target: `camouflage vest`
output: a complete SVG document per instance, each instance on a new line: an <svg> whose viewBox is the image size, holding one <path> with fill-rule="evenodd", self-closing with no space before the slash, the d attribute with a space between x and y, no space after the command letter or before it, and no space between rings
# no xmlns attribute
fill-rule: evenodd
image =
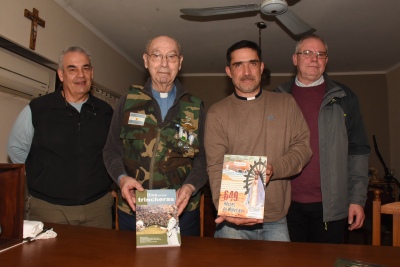
<svg viewBox="0 0 400 267"><path fill-rule="evenodd" d="M180 188L191 170L194 157L199 152L198 129L199 118L201 101L195 97L188 94L184 95L180 100L177 107L170 107L179 109L177 116L171 121L159 128L157 119L154 115L155 111L152 98L144 92L142 87L131 86L128 93L125 105L121 132L120 137L123 141L124 152L123 159L124 165L128 175L140 182L145 189L160 189L164 188L175 189ZM193 210L199 206L200 194L197 194L190 199L186 210ZM130 213L131 210L123 198L119 196L119 208L125 212Z"/></svg>

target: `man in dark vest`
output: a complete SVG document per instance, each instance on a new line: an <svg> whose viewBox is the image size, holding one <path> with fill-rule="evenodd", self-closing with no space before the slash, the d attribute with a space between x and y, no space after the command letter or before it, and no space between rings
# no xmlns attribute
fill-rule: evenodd
<svg viewBox="0 0 400 267"><path fill-rule="evenodd" d="M170 188L176 190L178 213L180 217L180 230L182 235L199 235L200 229L199 209L200 189L207 182L206 164L203 143L204 120L203 105L202 101L188 93L176 78L177 74L181 67L183 59L181 48L177 41L167 36L158 36L149 42L143 55L144 65L149 70L150 76L144 87L134 85L130 87L126 96L122 97L114 114L107 142L103 151L104 159L108 172L120 188L119 193L121 197L118 206L119 230L135 230L135 197L134 190Z"/></svg>
<svg viewBox="0 0 400 267"><path fill-rule="evenodd" d="M62 90L57 90L53 93L34 99L20 114L15 123L9 138L8 151L11 160L15 163L25 163L29 198L27 205L29 209L29 220L106 228L112 228L112 219L111 208L114 200L110 192L111 180L103 163L102 152L107 136L113 112L112 107L105 102L91 95L90 90L93 77L93 70L90 53L82 47L72 46L65 49L61 54L59 60L58 74L62 84Z"/></svg>

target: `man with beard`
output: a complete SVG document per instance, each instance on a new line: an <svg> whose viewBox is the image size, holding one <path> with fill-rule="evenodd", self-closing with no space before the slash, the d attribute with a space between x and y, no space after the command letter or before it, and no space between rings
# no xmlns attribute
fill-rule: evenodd
<svg viewBox="0 0 400 267"><path fill-rule="evenodd" d="M205 144L207 163L207 167L214 204L218 209L224 154L259 156L266 156L268 160L266 175L266 182L264 212L264 219L250 219L220 216L216 220L217 226L215 236L219 238L254 239L277 241L289 241L289 237L286 220L286 216L290 203L290 177L300 172L310 159L312 153L309 144L309 130L301 111L292 97L287 94L280 94L261 90L260 85L264 64L261 60L261 50L256 43L244 40L232 45L227 51L227 61L226 72L233 82L235 89L233 94L210 107L206 120L205 137Z"/></svg>

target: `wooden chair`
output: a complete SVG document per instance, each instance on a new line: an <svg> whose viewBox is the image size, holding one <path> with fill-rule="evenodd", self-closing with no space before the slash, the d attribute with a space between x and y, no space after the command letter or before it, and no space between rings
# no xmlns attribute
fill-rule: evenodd
<svg viewBox="0 0 400 267"><path fill-rule="evenodd" d="M10 164L0 163L0 250L7 248L22 242L23 236L23 223L25 210L24 207L25 172L25 165L21 164Z"/></svg>
<svg viewBox="0 0 400 267"><path fill-rule="evenodd" d="M201 195L200 204L200 208L199 206L200 210L200 237L203 237L204 235L204 193L202 193Z"/></svg>
<svg viewBox="0 0 400 267"><path fill-rule="evenodd" d="M381 201L380 196L381 190L374 190L375 197L373 203L373 216L372 239L372 245L381 245L381 214L393 214L393 246L400 246L400 201L389 203L381 206Z"/></svg>
<svg viewBox="0 0 400 267"><path fill-rule="evenodd" d="M113 189L112 188L111 193L114 198L114 214L115 222L114 220L115 226L115 230L119 230L118 213L118 194L117 189Z"/></svg>
<svg viewBox="0 0 400 267"><path fill-rule="evenodd" d="M214 237L215 232L216 228L215 219L217 216L217 211L213 203L211 191L209 184L207 183L202 189L202 193L200 205L201 223L201 236L204 237Z"/></svg>

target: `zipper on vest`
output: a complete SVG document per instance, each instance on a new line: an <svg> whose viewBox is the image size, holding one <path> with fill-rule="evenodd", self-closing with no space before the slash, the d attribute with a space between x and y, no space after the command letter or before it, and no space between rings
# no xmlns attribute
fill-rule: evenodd
<svg viewBox="0 0 400 267"><path fill-rule="evenodd" d="M160 136L161 130L159 127L157 130L157 134L156 141L154 145L151 159L150 166L149 183L149 189L152 189L153 187L153 182L154 170L154 166L156 159L155 159L157 154L159 142L160 142Z"/></svg>

